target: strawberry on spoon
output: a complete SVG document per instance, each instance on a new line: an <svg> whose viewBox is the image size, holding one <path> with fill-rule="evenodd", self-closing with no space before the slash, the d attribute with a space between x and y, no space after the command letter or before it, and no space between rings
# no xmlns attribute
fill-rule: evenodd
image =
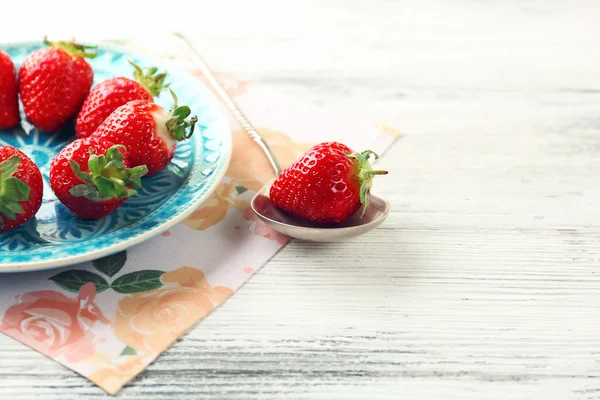
<svg viewBox="0 0 600 400"><path fill-rule="evenodd" d="M126 77L115 77L104 80L94 87L89 93L78 115L75 127L77 138L83 138L92 135L96 129L114 110L132 100L140 100L153 101L168 84L164 84L167 73L158 73L157 68L153 67L149 68L145 71L134 63L129 63L134 67L133 80Z"/></svg>
<svg viewBox="0 0 600 400"><path fill-rule="evenodd" d="M256 216L272 228L289 236L309 241L332 242L350 239L366 233L383 223L390 213L391 207L387 200L367 190L368 208L366 207L360 217L350 217L340 224L326 226L301 218L297 218L275 206L269 195L271 185L266 185L252 198L251 207ZM225 104L242 127L257 144L269 161L276 176L281 175L282 171L277 158L268 145L216 78L202 56L188 39L179 32L174 35L180 39L191 53L195 62L206 77L208 82ZM302 194L292 191L290 195L302 196ZM366 162L369 157L369 152L363 154ZM287 199L280 199L280 204L284 205Z"/></svg>
<svg viewBox="0 0 600 400"><path fill-rule="evenodd" d="M388 171L372 170L368 161L371 155L378 159L378 155L369 150L359 153L353 151L345 145L337 142L326 142L317 145L308 150L301 158L284 170L273 183L270 189L270 197L274 205L294 215L317 223L334 224L340 223L346 220L356 213L362 205L364 213L368 206L372 180L375 175L387 174Z"/></svg>

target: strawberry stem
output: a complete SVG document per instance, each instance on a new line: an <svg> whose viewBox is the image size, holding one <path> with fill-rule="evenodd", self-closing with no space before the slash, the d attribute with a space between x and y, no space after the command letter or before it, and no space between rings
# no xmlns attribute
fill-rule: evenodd
<svg viewBox="0 0 600 400"><path fill-rule="evenodd" d="M185 120L191 113L189 106L178 106L178 99L175 93L169 87L169 90L174 100L174 105L169 118L166 123L166 127L173 138L178 141L189 139L193 135L194 129L198 119L195 115L190 117L189 121ZM187 132L187 128L191 128L189 132Z"/></svg>
<svg viewBox="0 0 600 400"><path fill-rule="evenodd" d="M384 175L388 174L388 171L382 170L372 170L368 159L373 155L375 160L379 158L378 154L370 150L366 150L360 153L356 152L346 155L350 158L356 159L358 168L357 177L361 183L359 195L361 204L363 204L363 210L362 215L363 217L368 207L369 202L370 190L372 186L372 180L375 175Z"/></svg>
<svg viewBox="0 0 600 400"><path fill-rule="evenodd" d="M126 168L123 162L124 156L119 149L125 149L124 145L116 145L111 147L107 150L106 155L96 155L90 147L90 156L88 160L88 166L89 172L82 171L81 167L75 160L70 160L71 167L75 175L84 183L72 187L69 192L75 197L83 197L93 201L101 201L115 198L120 200L137 194L137 191L131 188L141 188L141 177L149 173L145 164L134 168Z"/></svg>
<svg viewBox="0 0 600 400"><path fill-rule="evenodd" d="M154 96L159 96L160 92L164 89L171 85L169 84L163 84L167 76L166 72L161 73L157 73L158 69L154 67L145 68L146 72L140 67L131 61L129 59L128 61L134 68L133 76L135 80L141 84Z"/></svg>
<svg viewBox="0 0 600 400"><path fill-rule="evenodd" d="M90 46L82 45L74 41L64 41L52 42L47 39L47 35L44 38L44 43L48 46L57 47L62 49L73 55L85 58L95 58L98 54L97 46ZM91 49L93 51L87 51Z"/></svg>
<svg viewBox="0 0 600 400"><path fill-rule="evenodd" d="M17 220L17 214L24 214L24 210L19 202L30 200L30 187L21 180L13 176L18 169L21 162L20 157L16 154L0 163L0 227L4 225L3 217L12 220Z"/></svg>

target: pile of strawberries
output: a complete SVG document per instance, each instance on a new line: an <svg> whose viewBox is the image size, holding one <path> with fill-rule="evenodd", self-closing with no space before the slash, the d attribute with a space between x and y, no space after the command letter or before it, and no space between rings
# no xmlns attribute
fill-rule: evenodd
<svg viewBox="0 0 600 400"><path fill-rule="evenodd" d="M61 203L74 214L85 219L96 219L106 216L119 207L141 187L141 178L155 174L163 170L173 158L177 142L188 139L193 133L197 118L187 106L178 106L176 94L169 89L176 103L170 113L154 102L154 97L170 85L165 84L166 73L158 73L156 68L143 69L132 63L134 79L115 77L102 81L92 88L94 73L86 58L95 58L98 52L94 46L84 46L74 42L49 42L45 40L46 47L32 52L24 60L17 71L10 57L0 50L0 129L9 129L20 125L19 97L27 120L41 131L52 133L57 132L67 124L75 122L76 139L62 149L52 161L50 169L50 187ZM42 176L39 169L29 157L18 149L8 146L0 146L0 232L18 227L33 217L41 207L43 192Z"/></svg>
<svg viewBox="0 0 600 400"><path fill-rule="evenodd" d="M50 187L64 206L81 218L96 219L106 216L119 207L141 187L141 178L161 172L173 158L177 143L192 136L197 119L187 106L177 106L177 96L169 89L174 99L174 107L169 113L153 101L169 85L165 83L166 73L158 73L156 68L143 69L132 63L134 79L116 77L105 80L92 88L94 73L86 58L94 58L97 54L96 48L71 42L44 42L49 46L33 52L26 57L17 72L10 57L0 50L0 129L9 129L20 124L19 96L26 118L41 131L56 132L68 123L75 122L76 139L64 148L52 161L50 169ZM323 224L341 223L356 213L362 205L364 213L367 208L373 176L388 173L371 169L369 158L378 155L371 151L355 152L340 142L324 142L313 147L280 174L270 188L270 198L276 206L296 216ZM36 214L41 205L43 192L42 177L38 168L23 152L11 147L0 147L0 232L20 226Z"/></svg>

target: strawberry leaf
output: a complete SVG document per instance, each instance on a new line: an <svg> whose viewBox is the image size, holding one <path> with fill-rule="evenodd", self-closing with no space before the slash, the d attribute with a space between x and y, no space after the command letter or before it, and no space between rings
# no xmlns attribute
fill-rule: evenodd
<svg viewBox="0 0 600 400"><path fill-rule="evenodd" d="M89 159L88 163L88 167L91 173L95 175L100 175L102 171L102 167L100 166L98 158L92 155Z"/></svg>
<svg viewBox="0 0 600 400"><path fill-rule="evenodd" d="M177 108L173 111L172 116L176 116L178 120L185 120L191 113L191 109L187 106L183 106Z"/></svg>
<svg viewBox="0 0 600 400"><path fill-rule="evenodd" d="M388 171L378 170L372 170L369 161L370 156L373 155L377 159L379 158L378 154L370 150L367 150L360 153L356 152L350 154L346 154L347 157L356 160L357 170L357 177L361 183L359 194L361 203L363 206L362 217L365 214L369 204L370 192L372 184L372 180L375 175L384 175L388 173Z"/></svg>
<svg viewBox="0 0 600 400"><path fill-rule="evenodd" d="M69 190L70 194L74 196L75 197L85 197L87 198L93 194L97 192L97 189L90 185L81 184L73 187Z"/></svg>
<svg viewBox="0 0 600 400"><path fill-rule="evenodd" d="M80 166L78 163L71 159L70 161L70 165L75 175L84 182L88 184L92 184L92 176L89 174L82 171Z"/></svg>
<svg viewBox="0 0 600 400"><path fill-rule="evenodd" d="M24 210L20 202L25 202L30 200L30 187L18 178L11 175L16 173L21 162L20 157L16 154L0 163L0 226L4 225L4 221L3 217L12 220L16 220L18 214L23 214Z"/></svg>
<svg viewBox="0 0 600 400"><path fill-rule="evenodd" d="M44 43L49 46L61 48L69 53L80 57L89 58L94 58L98 55L97 46L82 45L74 41L69 42L67 41L50 42L45 36L44 38Z"/></svg>
<svg viewBox="0 0 600 400"><path fill-rule="evenodd" d="M108 198L115 196L115 192L114 183L110 179L100 175L95 178L94 182L96 187L101 195Z"/></svg>
<svg viewBox="0 0 600 400"><path fill-rule="evenodd" d="M3 194L7 199L15 201L28 201L30 193L30 188L24 182L14 176L4 180L3 189Z"/></svg>
<svg viewBox="0 0 600 400"><path fill-rule="evenodd" d="M148 168L144 165L133 168L126 168L123 162L124 156L119 149L125 149L124 145L116 145L111 147L106 151L106 155L95 155L91 148L88 163L89 172L82 171L80 165L73 160L70 160L71 167L75 175L82 180L85 184L72 187L69 192L76 197L84 197L92 201L99 201L116 198L120 200L137 194L137 192L129 187L137 188L141 188L141 177L148 173Z"/></svg>
<svg viewBox="0 0 600 400"><path fill-rule="evenodd" d="M13 212L7 205L7 204L0 203L0 214L5 217L12 220L16 220L16 213Z"/></svg>
<svg viewBox="0 0 600 400"><path fill-rule="evenodd" d="M170 88L169 90L174 100L174 104L173 109L170 114L170 118L165 123L167 129L173 138L178 141L189 139L193 134L195 128L195 124L199 121L196 115L192 116L187 122L186 118L192 113L188 106L178 106L178 100L176 95ZM188 127L190 129L189 134L187 131Z"/></svg>
<svg viewBox="0 0 600 400"><path fill-rule="evenodd" d="M15 154L6 160L0 163L0 174L1 174L8 177L12 176L17 170L19 165L20 165L20 158L19 156Z"/></svg>
<svg viewBox="0 0 600 400"><path fill-rule="evenodd" d="M6 208L7 208L12 212L15 214L20 214L24 212L24 211L20 203L16 202L9 202L6 204Z"/></svg>
<svg viewBox="0 0 600 400"><path fill-rule="evenodd" d="M141 179L147 172L147 167L144 165L140 166L139 166L129 169L129 180L131 184L131 186L135 188L139 188L143 185L141 183Z"/></svg>
<svg viewBox="0 0 600 400"><path fill-rule="evenodd" d="M25 201L29 199L31 190L29 186L18 178L12 177L14 178L9 178L8 181L14 181L15 190L19 193L17 200L21 201Z"/></svg>
<svg viewBox="0 0 600 400"><path fill-rule="evenodd" d="M128 62L135 68L133 73L134 79L144 86L153 96L159 96L161 91L171 85L163 83L167 77L167 73L157 73L159 68L153 67L147 68L145 73L142 68L130 61Z"/></svg>

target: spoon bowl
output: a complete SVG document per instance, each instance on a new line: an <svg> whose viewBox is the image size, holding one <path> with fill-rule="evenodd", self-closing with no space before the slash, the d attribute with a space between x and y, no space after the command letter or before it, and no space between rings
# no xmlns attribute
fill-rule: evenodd
<svg viewBox="0 0 600 400"><path fill-rule="evenodd" d="M313 222L293 215L277 207L269 198L270 183L261 189L252 199L251 206L255 214L264 222L277 231L291 237L307 241L322 242L337 242L353 238L363 234L379 226L388 217L390 210L390 205L387 200L371 192L368 208L362 216L362 208L350 218L339 224L326 225Z"/></svg>

